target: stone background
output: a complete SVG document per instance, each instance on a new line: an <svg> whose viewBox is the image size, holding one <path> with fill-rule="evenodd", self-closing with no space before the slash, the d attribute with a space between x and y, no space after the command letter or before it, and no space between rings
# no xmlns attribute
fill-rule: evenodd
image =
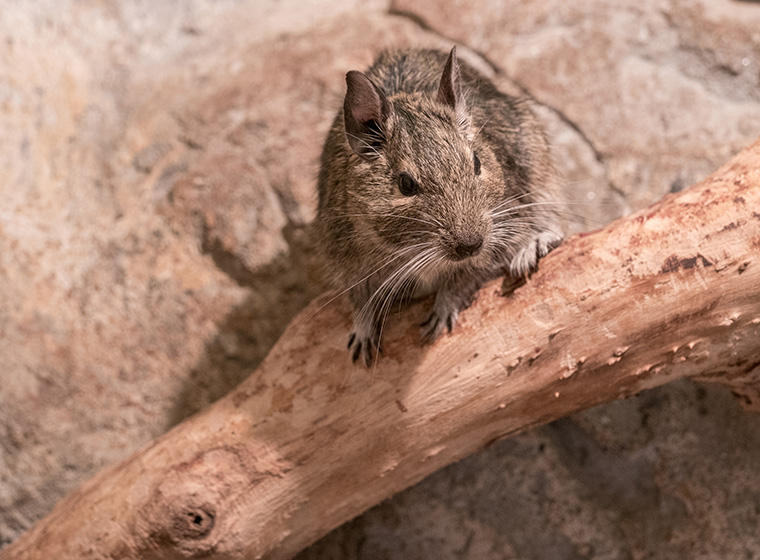
<svg viewBox="0 0 760 560"><path fill-rule="evenodd" d="M703 177L760 134L760 3L729 0L440 0L163 0L18 0L0 6L0 546L8 544L96 470L122 458L227 391L254 369L293 315L320 290L308 227L314 215L317 156L335 110L342 102L345 71L365 67L382 47L403 45L462 46L461 53L507 89L532 97L549 129L572 204L574 231L595 228ZM298 557L334 559L760 559L760 418L742 410L725 390L683 382L594 409L500 443L438 473L332 533Z"/></svg>

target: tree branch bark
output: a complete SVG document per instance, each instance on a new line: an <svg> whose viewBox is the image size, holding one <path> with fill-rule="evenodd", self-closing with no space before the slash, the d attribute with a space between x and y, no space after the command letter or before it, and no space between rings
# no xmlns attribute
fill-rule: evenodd
<svg viewBox="0 0 760 560"><path fill-rule="evenodd" d="M463 313L458 328L429 347L420 346L417 328L424 311L418 304L391 318L385 333L385 356L369 371L353 366L344 347L350 319L344 302L320 297L295 319L257 371L228 395L123 462L106 469L61 502L48 516L0 554L0 559L165 558L287 558L342 523L438 469L500 439L600 403L625 397L685 376L727 383L751 406L760 409L760 141L703 182L601 230L573 238L550 254L527 284L503 298L496 282L483 288L475 305Z"/></svg>

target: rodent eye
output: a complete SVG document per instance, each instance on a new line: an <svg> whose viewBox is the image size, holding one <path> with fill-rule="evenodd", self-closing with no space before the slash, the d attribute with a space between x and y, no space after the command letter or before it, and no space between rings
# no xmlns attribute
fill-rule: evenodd
<svg viewBox="0 0 760 560"><path fill-rule="evenodd" d="M476 176L480 175L481 169L481 164L480 160L477 155L477 154L473 153L474 168L474 172Z"/></svg>
<svg viewBox="0 0 760 560"><path fill-rule="evenodd" d="M417 182L409 173L403 172L399 176L399 189L401 193L405 196L413 196L418 193L419 187Z"/></svg>

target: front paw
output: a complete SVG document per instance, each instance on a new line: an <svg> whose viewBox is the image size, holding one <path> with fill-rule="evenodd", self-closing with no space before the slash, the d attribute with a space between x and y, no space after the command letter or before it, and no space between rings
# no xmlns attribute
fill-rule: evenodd
<svg viewBox="0 0 760 560"><path fill-rule="evenodd" d="M456 323L458 316L458 310L454 308L446 309L442 309L434 308L427 320L420 325L422 338L424 342L428 344L433 342L437 338L446 330L451 332Z"/></svg>
<svg viewBox="0 0 760 560"><path fill-rule="evenodd" d="M351 352L352 360L355 364L360 357L366 367L370 367L376 354L382 354L382 348L379 334L362 335L357 332L352 332L348 341L348 348Z"/></svg>
<svg viewBox="0 0 760 560"><path fill-rule="evenodd" d="M523 277L527 275L535 269L539 259L543 257L560 244L562 237L556 231L546 230L538 233L530 239L526 245L521 248L513 258L510 264L510 275L517 277Z"/></svg>

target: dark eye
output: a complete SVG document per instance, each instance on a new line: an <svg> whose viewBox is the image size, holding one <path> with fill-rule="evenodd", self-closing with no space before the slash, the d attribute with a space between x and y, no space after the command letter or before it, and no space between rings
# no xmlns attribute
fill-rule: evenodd
<svg viewBox="0 0 760 560"><path fill-rule="evenodd" d="M480 160L477 155L473 153L474 167L474 172L476 176L480 175L481 169L481 164Z"/></svg>
<svg viewBox="0 0 760 560"><path fill-rule="evenodd" d="M408 173L402 172L399 176L399 189L401 193L405 196L413 196L417 194L419 189L417 181Z"/></svg>

